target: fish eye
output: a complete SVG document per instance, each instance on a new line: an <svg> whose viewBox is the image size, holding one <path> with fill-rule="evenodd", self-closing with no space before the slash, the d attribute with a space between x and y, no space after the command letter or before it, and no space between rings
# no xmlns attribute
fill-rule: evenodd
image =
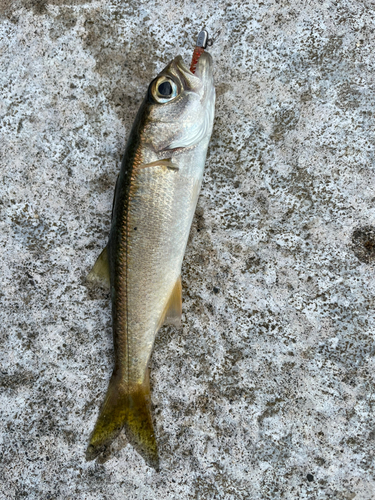
<svg viewBox="0 0 375 500"><path fill-rule="evenodd" d="M163 76L156 80L152 93L155 100L160 103L164 103L168 102L173 99L177 96L177 86L173 80L169 78Z"/></svg>
<svg viewBox="0 0 375 500"><path fill-rule="evenodd" d="M159 94L167 97L171 96L172 92L172 87L170 83L166 81L167 82L162 82L158 87L158 92Z"/></svg>

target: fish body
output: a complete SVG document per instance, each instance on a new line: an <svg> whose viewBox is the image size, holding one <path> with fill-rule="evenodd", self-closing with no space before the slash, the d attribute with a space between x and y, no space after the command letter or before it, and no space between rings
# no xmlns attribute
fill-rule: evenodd
<svg viewBox="0 0 375 500"><path fill-rule="evenodd" d="M178 55L151 83L133 125L128 141L115 191L110 235L108 244L95 265L91 275L109 279L112 311L115 364L106 397L93 432L87 452L88 459L94 458L112 442L123 427L129 440L151 466L158 467L158 456L150 409L150 394L148 366L157 332L164 323L179 324L181 315L181 266L202 181L207 149L213 126L215 95L213 83L211 56L206 51L198 62L194 75Z"/></svg>

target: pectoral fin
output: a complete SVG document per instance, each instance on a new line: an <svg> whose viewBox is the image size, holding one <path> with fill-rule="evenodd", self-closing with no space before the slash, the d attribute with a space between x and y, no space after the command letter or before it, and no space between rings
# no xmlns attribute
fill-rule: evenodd
<svg viewBox="0 0 375 500"><path fill-rule="evenodd" d="M163 324L177 326L181 326L182 302L182 292L181 277L179 277L176 283L168 302L165 312L162 325Z"/></svg>
<svg viewBox="0 0 375 500"><path fill-rule="evenodd" d="M110 284L110 274L108 256L107 245L99 256L94 265L92 269L87 277L87 281L109 288Z"/></svg>
<svg viewBox="0 0 375 500"><path fill-rule="evenodd" d="M143 164L138 167L140 169L148 168L153 167L161 167L166 168L170 170L178 171L180 169L172 162L171 158L165 158L167 159L163 159L152 162L147 164Z"/></svg>

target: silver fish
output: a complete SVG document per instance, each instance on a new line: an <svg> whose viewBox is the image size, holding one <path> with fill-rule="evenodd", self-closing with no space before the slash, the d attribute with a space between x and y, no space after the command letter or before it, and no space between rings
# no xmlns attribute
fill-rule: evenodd
<svg viewBox="0 0 375 500"><path fill-rule="evenodd" d="M115 191L111 229L108 244L99 257L89 276L91 280L97 279L108 282L111 291L115 364L109 387L87 450L87 459L92 459L107 448L124 427L128 440L151 466L158 468L158 454L150 407L150 393L148 366L157 332L163 324L181 324L181 267L202 181L207 150L213 126L215 100L212 57L205 51L200 55L194 75L179 56L169 63L163 71L152 81L134 122L128 141Z"/></svg>

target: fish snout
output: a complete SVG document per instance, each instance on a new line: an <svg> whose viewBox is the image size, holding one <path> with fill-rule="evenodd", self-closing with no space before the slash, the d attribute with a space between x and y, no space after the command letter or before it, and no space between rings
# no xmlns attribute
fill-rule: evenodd
<svg viewBox="0 0 375 500"><path fill-rule="evenodd" d="M195 74L200 80L204 83L208 81L211 81L213 77L213 61L211 55L207 52L205 51L200 57L197 64Z"/></svg>

